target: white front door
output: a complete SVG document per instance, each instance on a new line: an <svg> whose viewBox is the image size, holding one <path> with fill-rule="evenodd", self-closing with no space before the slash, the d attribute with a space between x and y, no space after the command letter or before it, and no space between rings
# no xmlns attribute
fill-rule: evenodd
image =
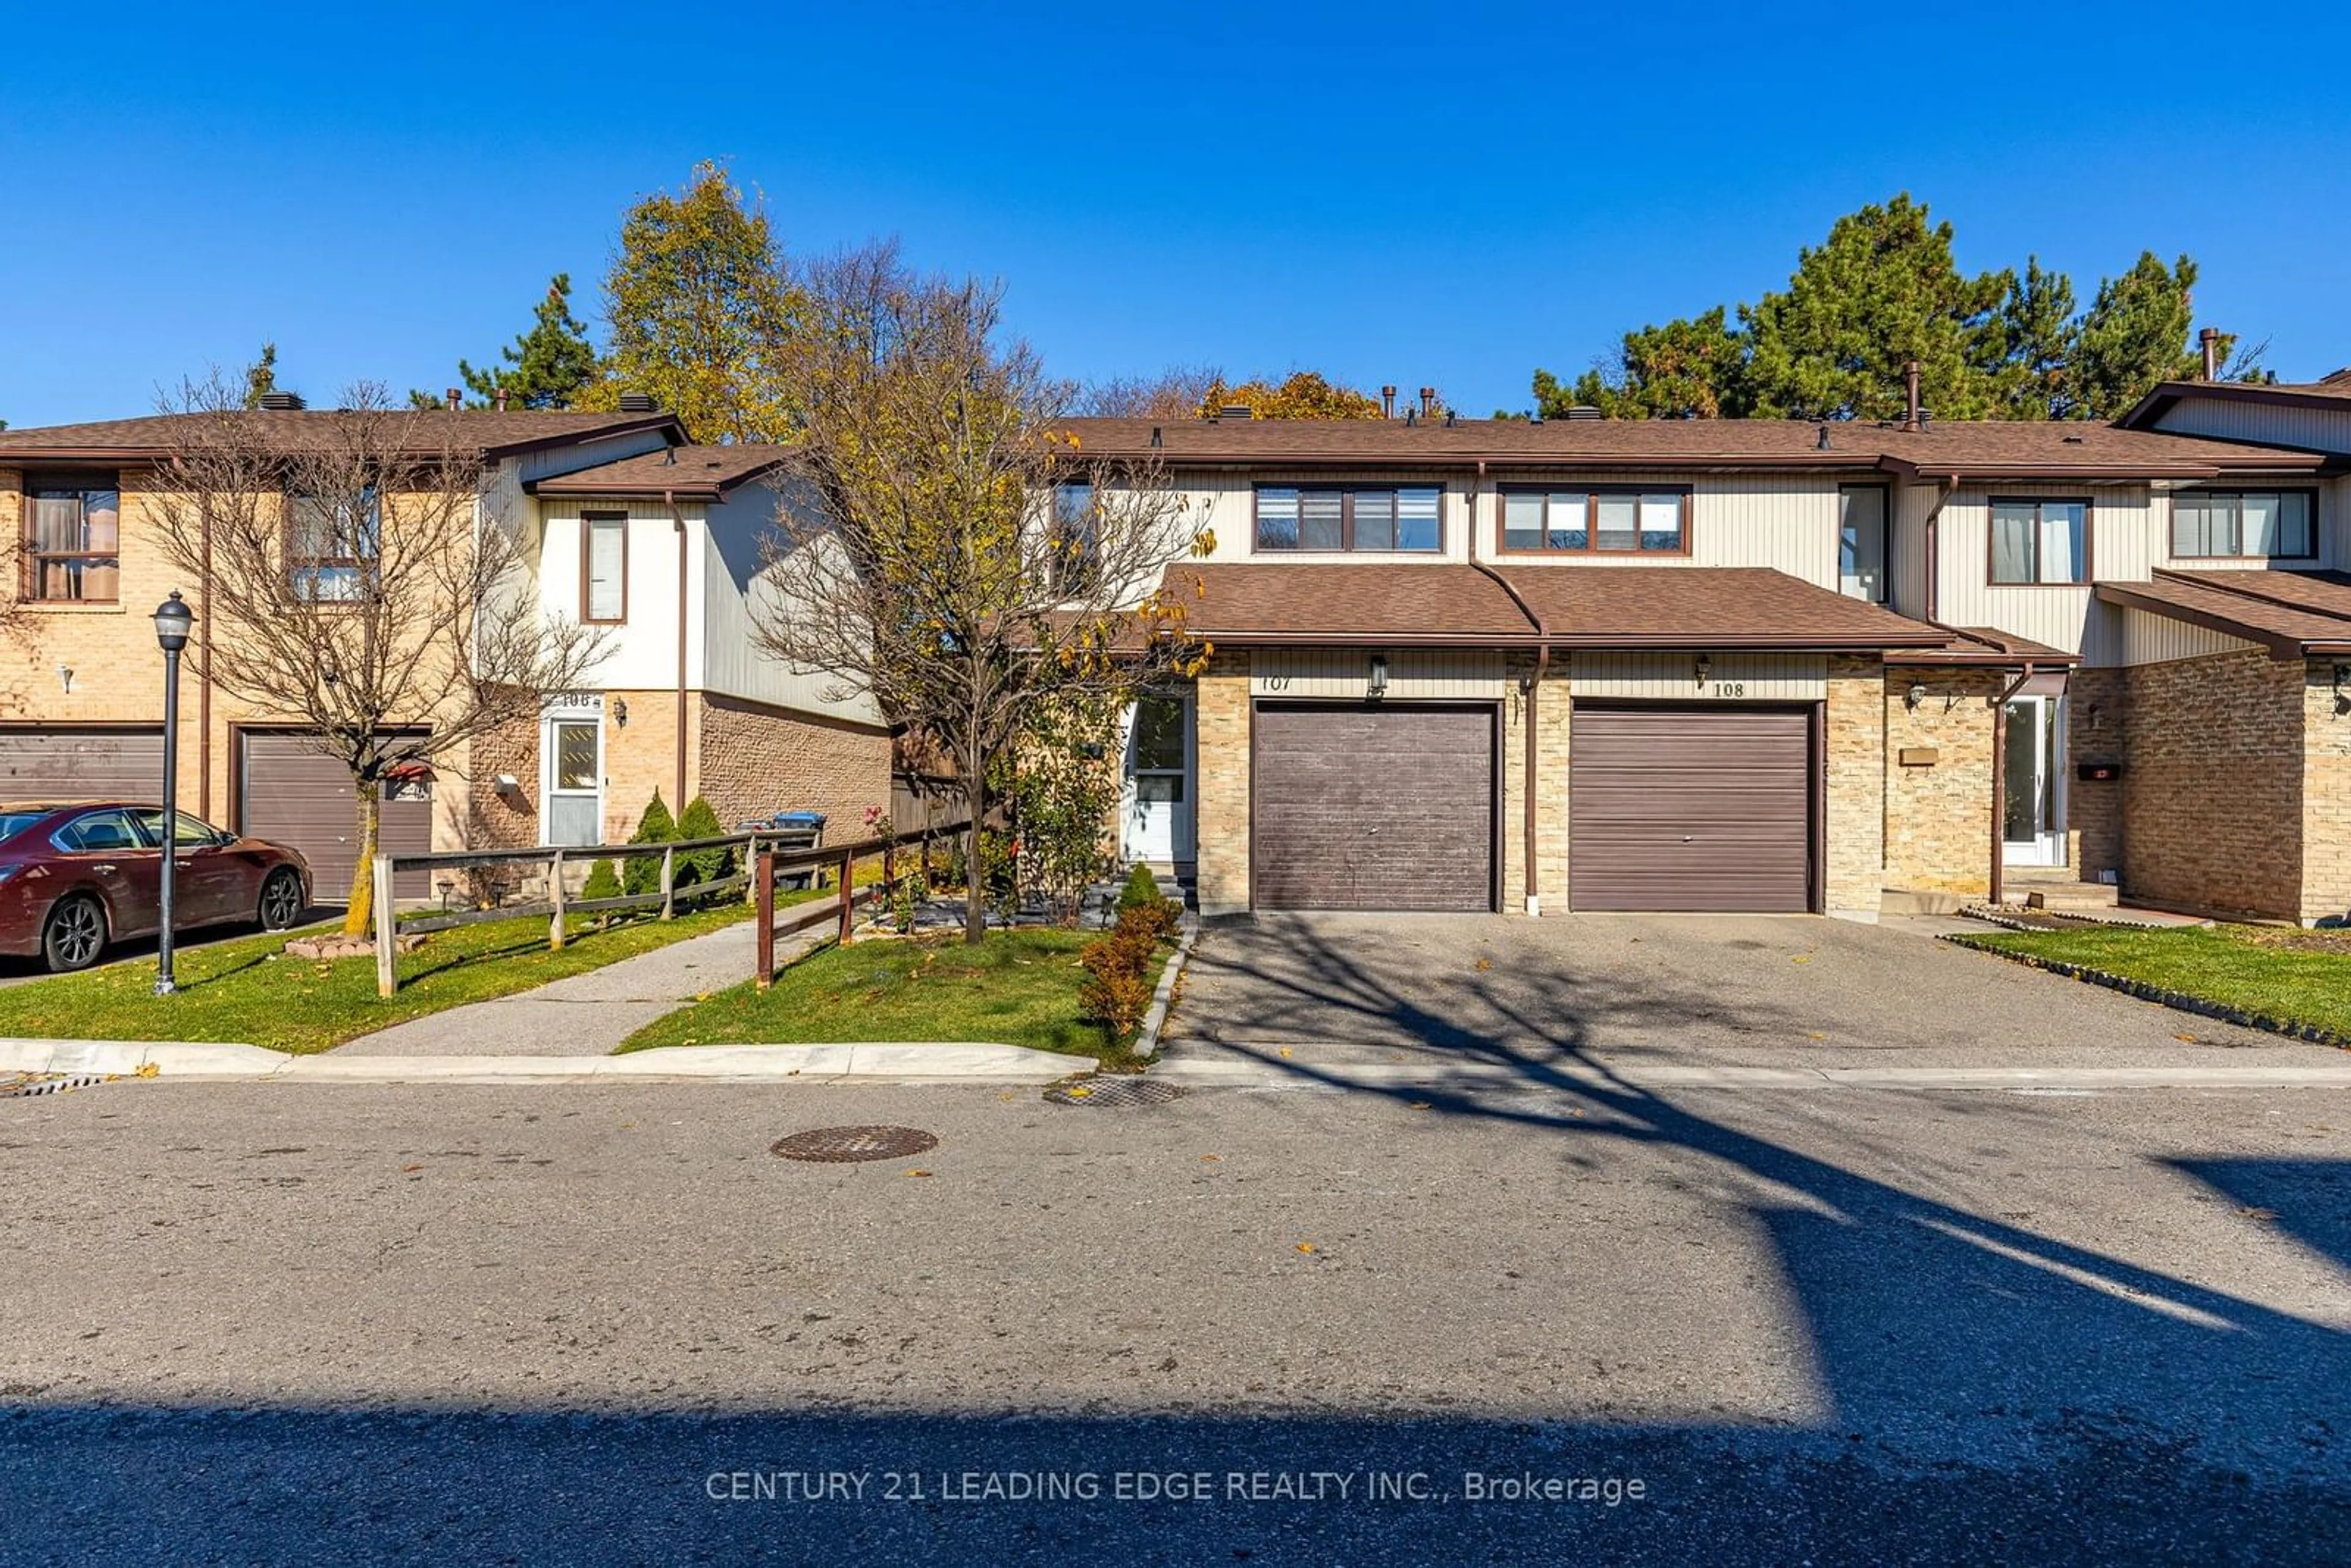
<svg viewBox="0 0 2351 1568"><path fill-rule="evenodd" d="M2062 698L2053 695L2032 695L2010 699L2005 711L2003 860L2007 864L2055 866L2064 862Z"/></svg>
<svg viewBox="0 0 2351 1568"><path fill-rule="evenodd" d="M552 845L591 845L602 842L601 716L551 718L546 721L542 744L544 814L541 825L541 842Z"/></svg>
<svg viewBox="0 0 2351 1568"><path fill-rule="evenodd" d="M1155 695L1144 697L1129 714L1122 806L1122 855L1125 861L1168 863L1191 861L1195 857L1193 789L1194 754L1192 705L1187 695Z"/></svg>

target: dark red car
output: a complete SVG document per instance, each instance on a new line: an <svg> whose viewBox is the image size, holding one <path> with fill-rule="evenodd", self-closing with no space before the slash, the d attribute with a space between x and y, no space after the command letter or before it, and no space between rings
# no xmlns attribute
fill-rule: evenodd
<svg viewBox="0 0 2351 1568"><path fill-rule="evenodd" d="M43 956L52 971L78 970L95 963L110 942L154 934L159 928L163 811L152 804L101 802L0 804L0 954ZM257 923L264 930L283 930L298 921L308 907L311 877L303 858L290 848L221 831L185 813L178 814L175 930L228 923Z"/></svg>

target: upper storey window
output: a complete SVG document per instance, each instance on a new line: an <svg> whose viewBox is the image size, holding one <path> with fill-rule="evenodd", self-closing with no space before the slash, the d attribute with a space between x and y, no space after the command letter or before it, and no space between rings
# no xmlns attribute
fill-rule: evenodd
<svg viewBox="0 0 2351 1568"><path fill-rule="evenodd" d="M1687 554L1689 492L1684 488L1590 488L1503 491L1501 549L1514 553L1617 553Z"/></svg>
<svg viewBox="0 0 2351 1568"><path fill-rule="evenodd" d="M31 600L57 602L115 602L118 597L119 566L118 546L120 496L117 481L111 475L31 480L26 489L26 540Z"/></svg>
<svg viewBox="0 0 2351 1568"><path fill-rule="evenodd" d="M2085 500L2027 498L1994 499L1991 505L1991 547L1990 582L1998 585L2082 584L2090 580L2089 503Z"/></svg>
<svg viewBox="0 0 2351 1568"><path fill-rule="evenodd" d="M2173 501L2172 555L2181 558L2265 558L2306 559L2315 555L2314 494L2307 491L2196 491L2177 493Z"/></svg>
<svg viewBox="0 0 2351 1568"><path fill-rule="evenodd" d="M1255 544L1259 551L1436 552L1442 549L1441 491L1438 486L1351 487L1260 486L1256 489Z"/></svg>

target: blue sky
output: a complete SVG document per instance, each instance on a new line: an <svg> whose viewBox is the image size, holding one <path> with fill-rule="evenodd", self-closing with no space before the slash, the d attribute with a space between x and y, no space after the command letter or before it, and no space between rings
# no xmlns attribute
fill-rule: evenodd
<svg viewBox="0 0 2351 1568"><path fill-rule="evenodd" d="M1364 386L1436 384L1470 411L1524 404L1533 367L1582 371L1627 327L1775 287L1839 213L1907 189L1955 224L1963 267L2021 266L2028 251L2073 274L2083 298L2146 247L2199 258L2199 318L2272 343L2269 363L2290 381L2351 364L2351 119L2334 89L2351 28L2341 5L1637 6L1272 4L1215 6L317 6L276 21L260 8L28 6L0 52L0 187L13 232L0 250L0 417L21 425L148 412L160 384L280 344L281 381L320 399L360 378L438 389L520 330L549 273L569 269L590 315L622 206L716 155L765 195L789 246L815 251L894 233L920 265L1003 278L1012 321L1062 373L1084 379L1205 362L1240 373L1312 366Z"/></svg>

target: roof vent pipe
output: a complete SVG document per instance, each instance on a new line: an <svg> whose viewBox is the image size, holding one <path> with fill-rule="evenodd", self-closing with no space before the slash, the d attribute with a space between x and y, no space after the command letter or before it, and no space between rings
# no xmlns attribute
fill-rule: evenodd
<svg viewBox="0 0 2351 1568"><path fill-rule="evenodd" d="M2199 339L2201 350L2202 377L2207 382L2218 381L2220 367L2220 333L2217 329L2208 326L2199 330Z"/></svg>
<svg viewBox="0 0 2351 1568"><path fill-rule="evenodd" d="M444 392L446 409L451 412L458 412L462 405L461 391L456 388L449 388Z"/></svg>
<svg viewBox="0 0 2351 1568"><path fill-rule="evenodd" d="M1444 413L1444 423L1447 428L1453 428L1456 423L1456 413L1449 408Z"/></svg>
<svg viewBox="0 0 2351 1568"><path fill-rule="evenodd" d="M1437 394L1435 387L1424 386L1418 392L1420 413L1424 418L1434 414Z"/></svg>
<svg viewBox="0 0 2351 1568"><path fill-rule="evenodd" d="M1922 427L1922 415L1920 402L1921 362L1914 359L1905 361L1903 368L1906 393L1906 415L1901 429L1906 432L1918 432Z"/></svg>
<svg viewBox="0 0 2351 1568"><path fill-rule="evenodd" d="M1413 426L1416 422L1416 411L1407 406L1405 417L1405 422L1408 427Z"/></svg>
<svg viewBox="0 0 2351 1568"><path fill-rule="evenodd" d="M1822 422L1817 428L1815 449L1819 451L1828 451L1832 449L1832 443L1830 426L1826 422Z"/></svg>
<svg viewBox="0 0 2351 1568"><path fill-rule="evenodd" d="M508 391L501 385L495 392L493 401L495 411L502 413L508 411Z"/></svg>
<svg viewBox="0 0 2351 1568"><path fill-rule="evenodd" d="M1150 445L1155 449L1162 448L1163 444L1163 427L1155 424L1152 427Z"/></svg>
<svg viewBox="0 0 2351 1568"><path fill-rule="evenodd" d="M1383 417L1392 419L1395 415L1395 402L1398 389L1395 384L1384 384L1381 389Z"/></svg>

